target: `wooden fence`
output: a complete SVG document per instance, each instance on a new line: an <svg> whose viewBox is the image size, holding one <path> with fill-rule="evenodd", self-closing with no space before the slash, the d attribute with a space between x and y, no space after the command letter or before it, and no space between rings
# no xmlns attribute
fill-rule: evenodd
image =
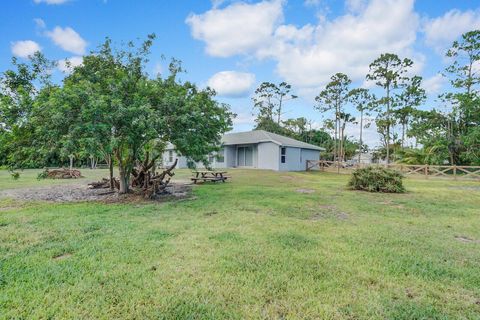
<svg viewBox="0 0 480 320"><path fill-rule="evenodd" d="M467 179L480 180L480 166L431 165L419 165L393 164L351 164L343 162L319 160L306 160L306 171L315 170L342 173L350 173L352 170L369 166L381 166L391 168L402 172L407 176L422 176L427 179L431 177L440 177L457 180L458 179Z"/></svg>

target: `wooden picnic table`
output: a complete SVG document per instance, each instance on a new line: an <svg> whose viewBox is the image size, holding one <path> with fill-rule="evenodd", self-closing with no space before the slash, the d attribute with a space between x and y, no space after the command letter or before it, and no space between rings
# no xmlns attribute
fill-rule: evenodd
<svg viewBox="0 0 480 320"><path fill-rule="evenodd" d="M198 181L204 181L202 182L210 181L215 182L220 181L224 182L230 177L225 175L229 172L225 171L221 171L201 170L195 170L197 171L193 171L194 177L191 178L195 185Z"/></svg>

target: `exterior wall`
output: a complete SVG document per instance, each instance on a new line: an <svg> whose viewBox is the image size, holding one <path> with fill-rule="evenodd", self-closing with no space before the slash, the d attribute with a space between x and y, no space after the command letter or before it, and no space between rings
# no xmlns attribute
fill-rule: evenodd
<svg viewBox="0 0 480 320"><path fill-rule="evenodd" d="M227 168L232 168L236 166L236 146L226 146L224 147L225 157L225 164Z"/></svg>
<svg viewBox="0 0 480 320"><path fill-rule="evenodd" d="M309 160L317 160L317 162L320 158L320 151L316 150L305 149L301 149L302 163L300 170L302 171L306 170L306 161Z"/></svg>
<svg viewBox="0 0 480 320"><path fill-rule="evenodd" d="M169 161L169 154L170 150L165 150L162 157L163 162L163 166L167 166L172 165L176 158L178 158L177 169L184 169L188 168L188 162L187 157L179 155L175 150L171 150L173 153L173 158L172 156L173 161ZM236 154L230 155L232 154L227 154L227 147L225 147L224 152L224 162L218 162L216 156L211 164L212 168L225 168L229 167L227 158L234 159ZM196 163L197 168L205 168L202 162ZM228 148L231 149L236 150L233 148Z"/></svg>
<svg viewBox="0 0 480 320"><path fill-rule="evenodd" d="M304 171L306 166L306 160L319 160L320 155L320 151L307 149L298 148L290 147L286 147L286 159L285 163L281 163L281 154L278 159L279 163L279 171Z"/></svg>
<svg viewBox="0 0 480 320"><path fill-rule="evenodd" d="M246 146L253 146L253 166L248 168L254 168L281 171L305 171L306 160L319 160L320 156L320 151L290 147L286 147L286 162L281 164L281 147L274 143L270 142L262 142L262 143L250 145L230 145L224 147L224 163L217 162L216 156L211 166L218 169L238 167L237 158L237 147ZM173 154L173 161L178 158L177 168L182 169L188 168L187 163L187 158L184 156L179 156L175 150L172 150ZM163 166L169 166L174 162L169 162L169 150L166 150L162 156ZM197 168L203 168L203 163L197 163Z"/></svg>
<svg viewBox="0 0 480 320"><path fill-rule="evenodd" d="M164 167L166 167L172 165L176 158L177 159L178 158L177 168L181 169L189 167L187 165L187 161L186 157L182 156L179 155L175 150L171 150L173 156L172 157L173 161L169 161L169 152L170 150L165 150L162 156L162 163Z"/></svg>
<svg viewBox="0 0 480 320"><path fill-rule="evenodd" d="M278 145L274 143L270 142L264 142L258 144L257 148L258 152L258 163L257 168L262 169L266 169L278 171L280 162L279 157L280 159L280 149Z"/></svg>

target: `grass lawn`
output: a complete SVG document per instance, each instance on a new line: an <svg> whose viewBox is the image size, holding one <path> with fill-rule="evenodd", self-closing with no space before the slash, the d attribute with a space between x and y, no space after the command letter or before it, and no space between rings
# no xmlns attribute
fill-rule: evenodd
<svg viewBox="0 0 480 320"><path fill-rule="evenodd" d="M437 319L480 319L480 183L437 180L406 180L407 195L375 194L345 190L348 176L325 173L280 173L252 170L231 170L232 181L224 184L206 184L194 188L195 200L157 204L47 203L0 199L0 318L45 319L49 318L102 319ZM16 183L5 171L0 171L0 189L65 183L69 181L36 181L36 171L26 171ZM106 171L86 171L89 180L94 180L107 175ZM179 171L180 178L188 177L189 171Z"/></svg>

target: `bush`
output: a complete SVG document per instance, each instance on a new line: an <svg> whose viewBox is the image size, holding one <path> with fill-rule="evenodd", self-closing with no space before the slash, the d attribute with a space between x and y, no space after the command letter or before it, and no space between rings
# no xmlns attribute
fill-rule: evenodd
<svg viewBox="0 0 480 320"><path fill-rule="evenodd" d="M48 170L45 168L42 172L38 173L37 178L37 180L42 180L48 178Z"/></svg>
<svg viewBox="0 0 480 320"><path fill-rule="evenodd" d="M13 180L18 180L20 177L20 173L16 171L11 171L10 174Z"/></svg>
<svg viewBox="0 0 480 320"><path fill-rule="evenodd" d="M364 168L355 170L352 175L348 185L349 188L355 190L362 190L372 192L399 193L406 192L402 182L403 178L403 174L397 171L380 167L371 166Z"/></svg>

